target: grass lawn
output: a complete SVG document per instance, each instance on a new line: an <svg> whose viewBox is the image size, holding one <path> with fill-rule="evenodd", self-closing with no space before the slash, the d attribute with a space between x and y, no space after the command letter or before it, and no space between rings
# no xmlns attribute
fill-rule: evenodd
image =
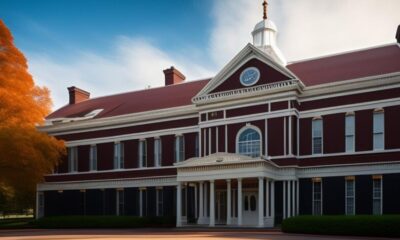
<svg viewBox="0 0 400 240"><path fill-rule="evenodd" d="M7 218L5 219L0 219L0 229L13 229L28 228L32 226L32 221L35 219L31 218Z"/></svg>

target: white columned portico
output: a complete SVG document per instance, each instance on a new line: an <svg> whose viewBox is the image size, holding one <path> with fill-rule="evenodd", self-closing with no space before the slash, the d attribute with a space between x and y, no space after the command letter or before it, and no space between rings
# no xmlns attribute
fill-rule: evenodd
<svg viewBox="0 0 400 240"><path fill-rule="evenodd" d="M214 227L215 225L215 189L214 180L210 180L210 218L209 225L210 227Z"/></svg>
<svg viewBox="0 0 400 240"><path fill-rule="evenodd" d="M229 178L227 181L227 225L231 225L232 222L231 217L232 216L231 211L231 181Z"/></svg>
<svg viewBox="0 0 400 240"><path fill-rule="evenodd" d="M177 227L181 227L182 225L182 197L181 193L182 189L182 183L180 182L178 182L177 187L177 198L176 196L177 206L176 211L177 217L177 221L176 225Z"/></svg>
<svg viewBox="0 0 400 240"><path fill-rule="evenodd" d="M238 225L241 226L242 224L242 180L240 177L238 180L238 197L237 201L238 207L237 206L238 211L238 215L237 213L238 219Z"/></svg>
<svg viewBox="0 0 400 240"><path fill-rule="evenodd" d="M199 185L199 211L198 224L204 223L203 222L204 213L203 206L203 182L200 182Z"/></svg>
<svg viewBox="0 0 400 240"><path fill-rule="evenodd" d="M258 213L258 227L263 227L264 225L264 179L263 177L259 177L258 180L258 204L259 208Z"/></svg>

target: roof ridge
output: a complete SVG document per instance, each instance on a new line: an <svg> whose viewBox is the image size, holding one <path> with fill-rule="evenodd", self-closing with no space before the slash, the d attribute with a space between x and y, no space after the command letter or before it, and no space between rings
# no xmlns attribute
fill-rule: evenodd
<svg viewBox="0 0 400 240"><path fill-rule="evenodd" d="M164 86L160 86L148 88L142 89L138 89L130 91L117 93L106 95L98 96L87 100L84 102L88 101L103 98L107 97L111 97L120 95L127 94L135 93L147 91L158 89L167 88L190 83L198 82L203 81L210 80L213 78L211 77L209 78L204 78L200 79L192 80L185 81L177 84L168 85Z"/></svg>
<svg viewBox="0 0 400 240"><path fill-rule="evenodd" d="M359 52L371 50L381 48L392 46L394 46L397 44L395 43L388 43L386 44L378 45L362 48L349 50L341 52L333 53L325 55L321 55L321 56L307 58L290 62L288 62L287 66L299 63L318 60L326 58L336 57L337 56L349 54Z"/></svg>

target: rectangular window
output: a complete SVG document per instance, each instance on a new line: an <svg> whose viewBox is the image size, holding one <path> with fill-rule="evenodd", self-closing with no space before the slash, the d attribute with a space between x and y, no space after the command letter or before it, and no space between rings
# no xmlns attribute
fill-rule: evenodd
<svg viewBox="0 0 400 240"><path fill-rule="evenodd" d="M159 167L163 164L161 164L162 158L162 149L161 140L160 138L156 138L154 141L154 155L155 167Z"/></svg>
<svg viewBox="0 0 400 240"><path fill-rule="evenodd" d="M78 170L78 151L77 147L69 147L67 151L68 151L68 166L69 172L77 172Z"/></svg>
<svg viewBox="0 0 400 240"><path fill-rule="evenodd" d="M322 119L314 119L312 122L312 149L313 154L321 154L322 152Z"/></svg>
<svg viewBox="0 0 400 240"><path fill-rule="evenodd" d="M312 194L313 200L313 215L322 215L322 182L320 178L316 178L318 179L313 179L313 190Z"/></svg>
<svg viewBox="0 0 400 240"><path fill-rule="evenodd" d="M354 115L347 115L345 119L345 138L346 152L354 152L355 146L355 119Z"/></svg>
<svg viewBox="0 0 400 240"><path fill-rule="evenodd" d="M122 143L115 143L114 146L114 169L123 169L124 167L124 144Z"/></svg>
<svg viewBox="0 0 400 240"><path fill-rule="evenodd" d="M92 145L91 147L90 145L90 170L92 171L96 171L97 169L97 147L96 145Z"/></svg>
<svg viewBox="0 0 400 240"><path fill-rule="evenodd" d="M182 136L176 136L175 141L175 162L180 162L184 160L184 137Z"/></svg>
<svg viewBox="0 0 400 240"><path fill-rule="evenodd" d="M163 190L162 188L158 188L157 190L156 188L156 198L157 206L156 204L157 209L156 210L157 216L163 216Z"/></svg>
<svg viewBox="0 0 400 240"><path fill-rule="evenodd" d="M139 143L139 166L140 168L147 167L147 145L146 140L140 140Z"/></svg>
<svg viewBox="0 0 400 240"><path fill-rule="evenodd" d="M118 189L116 193L117 193L117 200L116 198L117 206L117 215L120 216L124 215L124 193L123 189Z"/></svg>
<svg viewBox="0 0 400 240"><path fill-rule="evenodd" d="M382 111L378 112L374 112L373 117L373 146L374 150L380 150L384 149L384 112Z"/></svg>
<svg viewBox="0 0 400 240"><path fill-rule="evenodd" d="M355 213L355 182L354 177L348 177L350 178L346 178L345 185L345 205L346 215L354 215Z"/></svg>
<svg viewBox="0 0 400 240"><path fill-rule="evenodd" d="M373 176L373 214L376 215L381 215L382 213L382 180L381 176Z"/></svg>

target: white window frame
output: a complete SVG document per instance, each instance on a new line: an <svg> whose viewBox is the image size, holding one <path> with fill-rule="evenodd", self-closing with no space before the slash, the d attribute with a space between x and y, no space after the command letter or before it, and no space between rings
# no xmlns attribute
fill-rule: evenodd
<svg viewBox="0 0 400 240"><path fill-rule="evenodd" d="M154 166L157 167L161 167L162 165L162 143L161 138L155 138L154 141Z"/></svg>
<svg viewBox="0 0 400 240"><path fill-rule="evenodd" d="M322 117L315 117L317 118L313 118L312 123L312 130L311 128L312 134L312 154L315 155L319 155L323 154L323 121ZM317 122L321 122L321 137L320 135L321 141L321 152L317 153L316 151L315 153L315 145L314 147L315 139L320 137L318 136L314 136L314 129L316 128L316 124Z"/></svg>
<svg viewBox="0 0 400 240"><path fill-rule="evenodd" d="M114 169L123 169L124 167L124 144L121 142L115 142L114 145Z"/></svg>
<svg viewBox="0 0 400 240"><path fill-rule="evenodd" d="M97 145L92 145L90 146L89 159L90 164L89 168L90 166L90 171L97 171Z"/></svg>
<svg viewBox="0 0 400 240"><path fill-rule="evenodd" d="M355 208L356 210L355 202L356 194L355 189L356 191L355 185L355 181L354 177L350 177L345 179L345 214L348 215L355 215ZM351 196L349 195L348 190L348 184L351 184L353 189L353 195ZM353 210L352 212L348 212L348 205L351 200L353 206Z"/></svg>
<svg viewBox="0 0 400 240"><path fill-rule="evenodd" d="M175 140L174 149L175 147L174 153L175 151L174 157L175 162L180 162L184 161L185 155L185 140L183 135L176 135Z"/></svg>
<svg viewBox="0 0 400 240"><path fill-rule="evenodd" d="M78 147L68 147L68 170L71 174L72 173L78 172Z"/></svg>
<svg viewBox="0 0 400 240"><path fill-rule="evenodd" d="M138 144L139 149L138 153L139 163L139 168L146 168L148 166L147 157L147 141L145 139L141 139L140 141L139 139L139 146Z"/></svg>
<svg viewBox="0 0 400 240"><path fill-rule="evenodd" d="M164 208L163 195L164 195L163 188L161 187L157 187L156 190L156 216L158 216L159 217L164 215L163 212Z"/></svg>
<svg viewBox="0 0 400 240"><path fill-rule="evenodd" d="M375 109L373 115L373 149L376 150L384 150L385 148L385 117L383 109ZM382 144L382 146L381 147L377 146L378 144L376 140L376 137L378 134L381 135L382 139L381 138ZM375 124L377 124L377 119L378 117L382 117L382 126L379 127ZM381 128L381 131L378 129Z"/></svg>
<svg viewBox="0 0 400 240"><path fill-rule="evenodd" d="M345 115L345 152L354 152L355 150L355 117L354 113L350 113ZM348 121L352 121L353 128L352 130L348 124ZM347 140L351 137L352 138L351 142ZM348 149L348 146L351 145L351 149Z"/></svg>
<svg viewBox="0 0 400 240"><path fill-rule="evenodd" d="M373 176L372 193L372 202L373 200L372 209L373 207L372 211L373 215L382 215L383 207L383 180L382 176ZM375 212L374 211L374 202L375 200L379 200L380 202L380 209L379 213ZM373 183L377 180L381 181L380 182L379 188L380 192L378 196L375 195L375 184Z"/></svg>
<svg viewBox="0 0 400 240"><path fill-rule="evenodd" d="M323 215L323 188L322 179L318 178L314 179L313 178L312 185L312 214L318 216ZM320 184L320 198L319 200L315 199L315 184L318 183ZM320 206L319 213L316 213L315 209L315 203L319 201L320 202Z"/></svg>
<svg viewBox="0 0 400 240"><path fill-rule="evenodd" d="M256 157L261 157L263 152L263 147L262 149L263 143L263 137L262 133L259 128L253 125L246 125L240 129L236 135L236 152L237 154L241 154L240 151L240 146L239 142L240 136L243 132L249 129L255 130L259 135L260 136L259 149L259 156ZM256 158L255 156L254 158Z"/></svg>

